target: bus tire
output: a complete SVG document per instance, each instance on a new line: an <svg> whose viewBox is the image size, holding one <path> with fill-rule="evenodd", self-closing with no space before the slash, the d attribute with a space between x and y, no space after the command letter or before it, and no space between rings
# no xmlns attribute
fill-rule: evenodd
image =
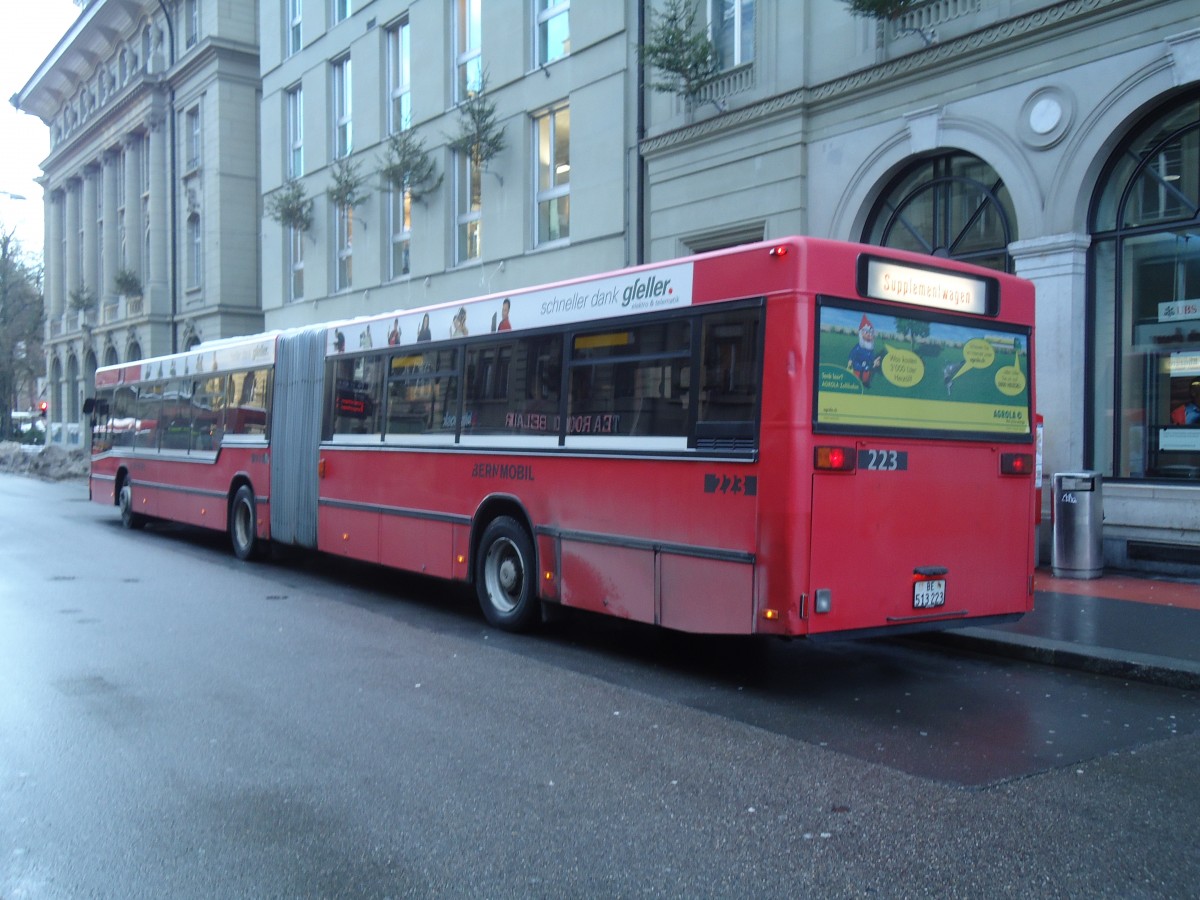
<svg viewBox="0 0 1200 900"><path fill-rule="evenodd" d="M248 560L256 558L261 554L261 542L257 540L256 525L255 499L252 489L246 484L238 488L230 507L228 527L233 554L240 560Z"/></svg>
<svg viewBox="0 0 1200 900"><path fill-rule="evenodd" d="M133 511L134 503L131 481L127 478L121 481L118 491L118 505L120 512L121 523L125 529L134 530L142 528L145 524L145 517Z"/></svg>
<svg viewBox="0 0 1200 900"><path fill-rule="evenodd" d="M484 530L479 546L475 580L478 599L485 618L493 626L509 631L527 631L540 617L540 605L536 592L537 581L533 543L528 531L512 517L502 516L491 521Z"/></svg>

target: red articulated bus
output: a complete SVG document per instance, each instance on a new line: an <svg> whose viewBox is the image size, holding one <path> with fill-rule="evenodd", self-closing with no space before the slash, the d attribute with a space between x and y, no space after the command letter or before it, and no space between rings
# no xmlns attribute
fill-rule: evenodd
<svg viewBox="0 0 1200 900"><path fill-rule="evenodd" d="M556 284L366 318L199 345L185 353L102 368L97 372L90 486L94 500L117 506L128 528L159 518L227 531L237 557L251 558L276 542L474 584L486 619L500 628L525 629L552 603L698 633L862 636L1012 619L1031 609L1036 511L1032 285L1006 274L884 248L805 238L786 238Z"/></svg>

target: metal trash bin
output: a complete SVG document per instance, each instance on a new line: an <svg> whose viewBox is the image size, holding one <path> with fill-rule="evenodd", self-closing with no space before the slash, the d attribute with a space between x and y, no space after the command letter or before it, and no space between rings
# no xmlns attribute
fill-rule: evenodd
<svg viewBox="0 0 1200 900"><path fill-rule="evenodd" d="M1101 475L1096 471L1057 473L1052 478L1053 514L1052 572L1057 577L1087 579L1100 577L1103 571L1103 549L1102 530L1103 520Z"/></svg>

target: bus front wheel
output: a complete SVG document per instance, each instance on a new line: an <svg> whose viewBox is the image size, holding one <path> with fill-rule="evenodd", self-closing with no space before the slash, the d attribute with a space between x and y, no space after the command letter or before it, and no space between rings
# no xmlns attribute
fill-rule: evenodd
<svg viewBox="0 0 1200 900"><path fill-rule="evenodd" d="M489 523L482 535L477 559L476 588L482 612L489 623L496 627L511 631L522 631L532 626L541 611L536 594L536 577L532 539L527 530L511 517L501 516Z"/></svg>
<svg viewBox="0 0 1200 900"><path fill-rule="evenodd" d="M255 504L254 494L250 486L244 485L237 490L230 508L229 519L229 532L233 552L238 559L249 560L259 555L260 543L257 538Z"/></svg>
<svg viewBox="0 0 1200 900"><path fill-rule="evenodd" d="M122 526L127 529L140 529L145 523L145 518L135 512L132 488L130 481L126 479L121 482L118 494L118 503Z"/></svg>

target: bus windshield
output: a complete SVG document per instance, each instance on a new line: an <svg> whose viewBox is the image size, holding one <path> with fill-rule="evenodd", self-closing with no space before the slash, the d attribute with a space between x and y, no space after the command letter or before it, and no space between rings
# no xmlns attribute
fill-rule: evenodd
<svg viewBox="0 0 1200 900"><path fill-rule="evenodd" d="M963 319L909 308L898 314L894 308L823 298L818 309L817 348L817 376L814 380L814 430L826 432L861 432L926 437L978 438L988 440L1027 440L1031 432L1028 330L988 320Z"/></svg>

